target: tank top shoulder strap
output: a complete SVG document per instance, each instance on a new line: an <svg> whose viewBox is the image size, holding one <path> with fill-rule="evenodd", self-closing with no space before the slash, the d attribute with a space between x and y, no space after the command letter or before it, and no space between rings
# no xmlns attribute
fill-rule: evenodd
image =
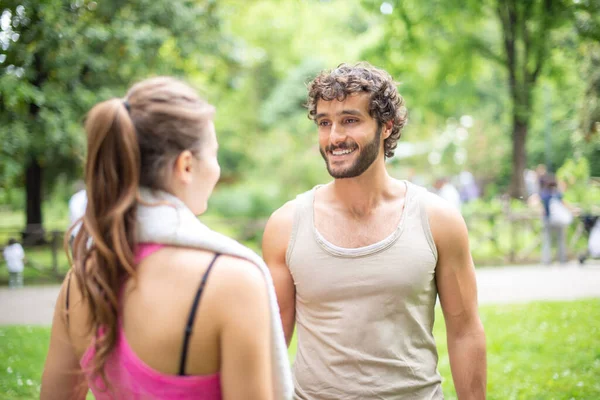
<svg viewBox="0 0 600 400"><path fill-rule="evenodd" d="M209 265L207 269L203 275L192 305L185 328L184 341L183 340L182 353L180 359L180 364L179 371L178 375L183 376L185 375L185 367L186 363L189 344L189 340L192 333L193 325L199 302L201 296L207 281L210 272L216 260L220 255L220 253L216 253Z"/></svg>
<svg viewBox="0 0 600 400"><path fill-rule="evenodd" d="M430 226L429 217L427 210L428 198L431 193L424 187L412 183L408 181L406 181L411 193L411 199L410 199L413 215L418 215L419 221L426 239L436 259L437 259L437 250Z"/></svg>

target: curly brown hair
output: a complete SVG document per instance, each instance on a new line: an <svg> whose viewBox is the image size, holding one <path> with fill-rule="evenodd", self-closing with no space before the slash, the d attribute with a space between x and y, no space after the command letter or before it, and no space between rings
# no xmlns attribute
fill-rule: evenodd
<svg viewBox="0 0 600 400"><path fill-rule="evenodd" d="M392 133L384 141L385 158L392 157L397 146L397 142L401 136L401 132L407 121L407 111L404 100L397 90L397 84L387 72L373 66L366 62L361 62L354 65L342 63L336 69L323 71L313 80L308 84L308 99L307 104L309 120L315 120L317 104L319 100L330 101L334 100L343 101L347 96L358 93L370 93L369 115L377 121L380 127L390 121L393 121Z"/></svg>

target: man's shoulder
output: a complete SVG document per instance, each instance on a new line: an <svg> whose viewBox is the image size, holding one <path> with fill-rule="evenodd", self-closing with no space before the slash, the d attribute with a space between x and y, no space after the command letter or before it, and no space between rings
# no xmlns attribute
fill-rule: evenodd
<svg viewBox="0 0 600 400"><path fill-rule="evenodd" d="M459 209L447 200L443 198L435 193L425 190L421 197L424 211L427 215L433 238L437 245L439 239L449 238L461 234L461 232L466 231L466 226L465 221Z"/></svg>
<svg viewBox="0 0 600 400"><path fill-rule="evenodd" d="M263 239L269 241L274 240L278 241L282 239L287 238L291 235L295 221L300 208L305 207L310 203L316 187L299 194L294 198L286 202L272 213L267 222L264 231Z"/></svg>
<svg viewBox="0 0 600 400"><path fill-rule="evenodd" d="M304 192L300 193L294 198L288 201L281 206L272 213L270 219L288 219L293 217L298 207L307 202L314 194L315 189L321 185L318 185Z"/></svg>
<svg viewBox="0 0 600 400"><path fill-rule="evenodd" d="M440 197L432 192L425 186L406 180L396 180L397 183L403 187L406 187L407 193L409 196L417 201L427 203L435 199L435 197Z"/></svg>
<svg viewBox="0 0 600 400"><path fill-rule="evenodd" d="M409 190L412 190L420 192L429 192L428 188L421 184L413 182L409 180L405 180L397 179L393 178L393 182L397 185L403 187L405 186L409 188Z"/></svg>
<svg viewBox="0 0 600 400"><path fill-rule="evenodd" d="M292 218L294 214L297 207L298 200L299 199L295 198L288 201L281 206L272 213L268 221L276 220L274 221L285 220Z"/></svg>
<svg viewBox="0 0 600 400"><path fill-rule="evenodd" d="M297 199L292 199L273 212L266 223L263 233L262 243L263 257L266 260L270 258L272 254L279 254L284 255L287 248L287 243L292 233L297 205Z"/></svg>
<svg viewBox="0 0 600 400"><path fill-rule="evenodd" d="M436 193L431 191L426 187L410 183L409 184L413 189L413 194L422 205L429 218L430 222L437 223L435 222L442 223L453 221L462 220L462 216L459 210L447 199Z"/></svg>

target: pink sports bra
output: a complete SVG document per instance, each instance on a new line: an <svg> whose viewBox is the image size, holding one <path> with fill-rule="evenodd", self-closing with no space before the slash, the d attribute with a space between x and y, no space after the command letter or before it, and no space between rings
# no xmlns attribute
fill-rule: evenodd
<svg viewBox="0 0 600 400"><path fill-rule="evenodd" d="M198 304L208 276L219 254L215 255L203 276L195 297L184 331L184 338L178 375L170 375L156 371L143 362L133 351L128 343L119 319L119 326L117 344L105 363L105 372L109 385L108 389L104 386L100 377L92 377L89 372L92 359L95 353L95 348L93 344L88 347L79 363L88 381L88 385L97 400L134 399L154 399L177 400L191 399L202 400L218 400L222 399L219 373L202 376L190 376L185 374L185 366L189 341ZM149 243L141 243L136 250L136 264L146 257L161 249L164 245ZM69 297L67 288L67 310Z"/></svg>

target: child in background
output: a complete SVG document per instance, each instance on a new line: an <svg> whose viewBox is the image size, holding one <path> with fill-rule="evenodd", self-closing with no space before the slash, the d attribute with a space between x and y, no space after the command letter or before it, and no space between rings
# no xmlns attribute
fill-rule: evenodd
<svg viewBox="0 0 600 400"><path fill-rule="evenodd" d="M23 247L14 238L10 238L3 252L3 256L6 261L9 272L9 288L19 288L23 286L23 275L25 255Z"/></svg>

